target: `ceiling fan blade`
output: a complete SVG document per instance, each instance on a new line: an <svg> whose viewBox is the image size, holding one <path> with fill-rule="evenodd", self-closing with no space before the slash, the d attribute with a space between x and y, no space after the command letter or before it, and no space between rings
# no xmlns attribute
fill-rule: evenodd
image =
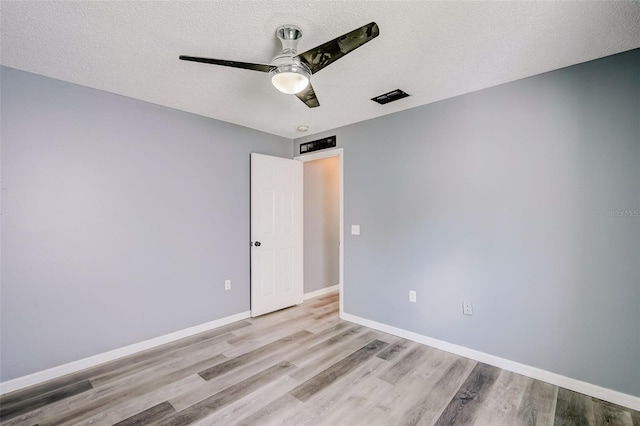
<svg viewBox="0 0 640 426"><path fill-rule="evenodd" d="M273 68L271 65L250 63L206 58L181 55L179 59L187 61L199 62L204 63L232 67L245 69L264 72L269 72Z"/></svg>
<svg viewBox="0 0 640 426"><path fill-rule="evenodd" d="M320 105L313 88L310 82L309 82L308 86L302 91L295 95L302 101L310 108L314 108Z"/></svg>
<svg viewBox="0 0 640 426"><path fill-rule="evenodd" d="M298 55L298 58L308 66L313 74L315 73L359 47L368 42L379 35L379 26L374 22L371 23L345 34L332 40Z"/></svg>

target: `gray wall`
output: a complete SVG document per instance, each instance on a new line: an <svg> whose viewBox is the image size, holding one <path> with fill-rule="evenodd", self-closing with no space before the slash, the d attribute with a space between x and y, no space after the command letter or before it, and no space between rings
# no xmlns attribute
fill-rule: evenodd
<svg viewBox="0 0 640 426"><path fill-rule="evenodd" d="M2 226L1 377L3 381L227 316L249 310L249 152L255 152L292 158L292 141L245 128L3 67L1 73L2 204ZM232 290L224 292L224 279L232 279Z"/></svg>
<svg viewBox="0 0 640 426"><path fill-rule="evenodd" d="M623 213L640 210L640 50L635 50L342 128L296 141L302 142L333 134L344 149L345 227L361 224L361 236L345 235L344 307L345 312L640 397L640 218ZM473 302L474 316L462 316L462 300ZM417 303L408 303L408 290L417 290Z"/></svg>
<svg viewBox="0 0 640 426"><path fill-rule="evenodd" d="M304 292L307 293L339 284L339 157L331 157L304 163Z"/></svg>

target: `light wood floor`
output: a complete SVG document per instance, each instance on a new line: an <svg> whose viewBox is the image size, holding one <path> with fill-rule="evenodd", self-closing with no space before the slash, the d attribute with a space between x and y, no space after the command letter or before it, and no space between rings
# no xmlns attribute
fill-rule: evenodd
<svg viewBox="0 0 640 426"><path fill-rule="evenodd" d="M185 425L418 425L640 425L640 413L564 389L400 338L340 320L337 313L339 295L334 294L307 301L302 305L253 319L245 320L11 394L0 397L1 425L148 425L152 424Z"/></svg>

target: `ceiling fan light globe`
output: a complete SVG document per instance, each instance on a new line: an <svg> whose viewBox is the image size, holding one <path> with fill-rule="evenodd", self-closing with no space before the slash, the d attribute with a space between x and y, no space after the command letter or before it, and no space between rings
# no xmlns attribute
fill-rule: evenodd
<svg viewBox="0 0 640 426"><path fill-rule="evenodd" d="M271 80L273 85L280 91L286 94L296 94L302 91L308 86L309 82L310 73L306 71L303 67L295 65L282 65L271 71Z"/></svg>
<svg viewBox="0 0 640 426"><path fill-rule="evenodd" d="M307 77L299 74L286 72L288 73L283 73L275 74L272 78L272 84L280 91L286 94L296 94L302 91L308 86L309 80Z"/></svg>

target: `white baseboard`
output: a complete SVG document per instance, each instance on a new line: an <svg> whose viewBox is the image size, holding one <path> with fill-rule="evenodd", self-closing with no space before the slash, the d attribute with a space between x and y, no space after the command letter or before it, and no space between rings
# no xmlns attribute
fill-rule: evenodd
<svg viewBox="0 0 640 426"><path fill-rule="evenodd" d="M0 395L15 391L21 389L88 368L130 355L187 337L251 317L249 311L247 311L202 324L130 345L76 361L65 364L4 382L0 384Z"/></svg>
<svg viewBox="0 0 640 426"><path fill-rule="evenodd" d="M342 313L341 318L348 321L423 344L506 370L590 396L610 402L636 410L640 410L640 398L568 377L492 355L436 339L385 324L370 320L346 313Z"/></svg>
<svg viewBox="0 0 640 426"><path fill-rule="evenodd" d="M303 300L306 300L324 295L335 291L339 289L339 284L332 286L321 289L311 292L307 293L303 295Z"/></svg>

